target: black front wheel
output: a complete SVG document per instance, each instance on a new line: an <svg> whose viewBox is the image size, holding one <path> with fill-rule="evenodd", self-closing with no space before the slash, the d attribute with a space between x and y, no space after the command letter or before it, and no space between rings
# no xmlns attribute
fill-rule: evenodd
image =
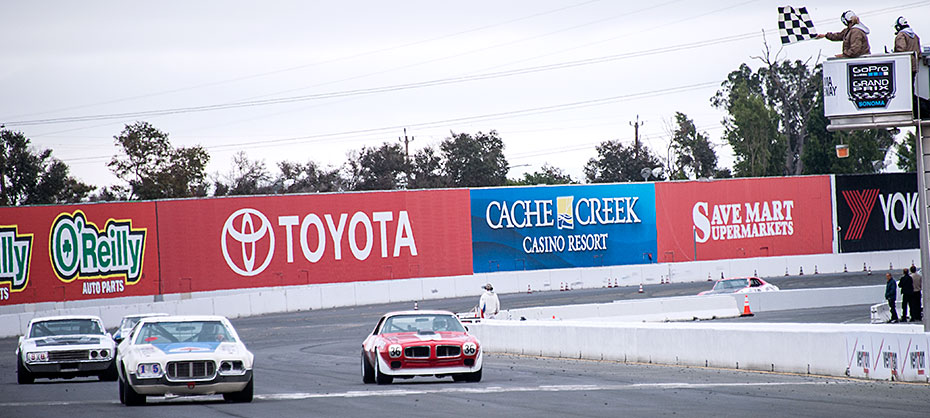
<svg viewBox="0 0 930 418"><path fill-rule="evenodd" d="M252 402L253 398L254 391L253 384L254 376L248 382L244 389L242 391L231 393L227 393L223 394L224 400L228 402L243 403L247 403Z"/></svg>
<svg viewBox="0 0 930 418"><path fill-rule="evenodd" d="M361 361L362 379L363 383L368 384L375 383L375 373L373 368L367 358L365 351L363 350L361 354Z"/></svg>
<svg viewBox="0 0 930 418"><path fill-rule="evenodd" d="M17 380L18 384L30 384L34 383L35 378L33 374L27 370L24 364L23 364L20 356L17 356Z"/></svg>
<svg viewBox="0 0 930 418"><path fill-rule="evenodd" d="M103 372L99 376L99 380L104 381L117 381L119 378L117 367L114 360L109 367Z"/></svg>
<svg viewBox="0 0 930 418"><path fill-rule="evenodd" d="M119 379L120 389L120 397L123 404L127 406L140 406L146 404L146 396L137 393L131 386L127 381L121 378Z"/></svg>

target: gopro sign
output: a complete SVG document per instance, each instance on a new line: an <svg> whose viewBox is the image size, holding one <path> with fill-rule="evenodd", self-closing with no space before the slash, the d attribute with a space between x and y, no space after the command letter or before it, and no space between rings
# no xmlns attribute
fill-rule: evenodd
<svg viewBox="0 0 930 418"><path fill-rule="evenodd" d="M862 58L848 59L830 59L823 63L823 91L825 116L832 119L853 118L864 115L897 114L910 117L912 105L911 94L913 82L911 75L910 54L886 54Z"/></svg>

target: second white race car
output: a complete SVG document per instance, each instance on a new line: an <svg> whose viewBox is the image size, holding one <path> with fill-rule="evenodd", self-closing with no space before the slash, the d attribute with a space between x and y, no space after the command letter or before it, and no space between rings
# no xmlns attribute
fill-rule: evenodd
<svg viewBox="0 0 930 418"><path fill-rule="evenodd" d="M162 316L143 318L118 347L119 391L121 402L128 406L146 404L146 396L159 395L199 395L222 394L228 402L251 402L253 397L253 354L247 350L230 322L223 316Z"/></svg>

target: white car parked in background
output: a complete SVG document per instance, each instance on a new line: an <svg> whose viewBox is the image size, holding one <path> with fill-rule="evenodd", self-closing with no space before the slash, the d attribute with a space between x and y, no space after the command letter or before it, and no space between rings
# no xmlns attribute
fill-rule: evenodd
<svg viewBox="0 0 930 418"><path fill-rule="evenodd" d="M100 380L117 380L114 358L115 354L115 343L106 331L99 317L86 315L73 315L38 318L31 320L28 325L26 334L20 338L16 351L17 363L17 379L19 384L33 383L36 378L71 378L79 376L99 376Z"/></svg>
<svg viewBox="0 0 930 418"><path fill-rule="evenodd" d="M116 344L120 344L125 337L138 322L144 317L169 316L165 313L145 313L143 314L134 314L123 316L121 323L113 335L113 338Z"/></svg>
<svg viewBox="0 0 930 418"><path fill-rule="evenodd" d="M713 288L710 290L700 292L698 295L718 294L727 294L738 293L736 294L774 291L780 290L778 287L757 277L742 277L740 278L728 278L717 280Z"/></svg>
<svg viewBox="0 0 930 418"><path fill-rule="evenodd" d="M120 401L128 406L145 404L147 395L199 395L222 394L228 402L251 402L253 395L253 354L248 351L228 319L221 316L160 316L143 318L131 331L118 348L117 366L119 370L119 389Z"/></svg>

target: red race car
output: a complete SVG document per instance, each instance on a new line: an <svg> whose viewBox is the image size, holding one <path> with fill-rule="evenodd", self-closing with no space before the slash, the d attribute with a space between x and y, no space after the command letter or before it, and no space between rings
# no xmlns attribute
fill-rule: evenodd
<svg viewBox="0 0 930 418"><path fill-rule="evenodd" d="M396 378L411 378L415 376L435 376L439 378L450 376L456 381L477 382L481 380L482 372L482 354L478 340L467 332L465 328L453 313L445 311L424 311L415 310L388 313L382 317L373 331L363 342L361 356L361 370L363 383L389 384Z"/></svg>

